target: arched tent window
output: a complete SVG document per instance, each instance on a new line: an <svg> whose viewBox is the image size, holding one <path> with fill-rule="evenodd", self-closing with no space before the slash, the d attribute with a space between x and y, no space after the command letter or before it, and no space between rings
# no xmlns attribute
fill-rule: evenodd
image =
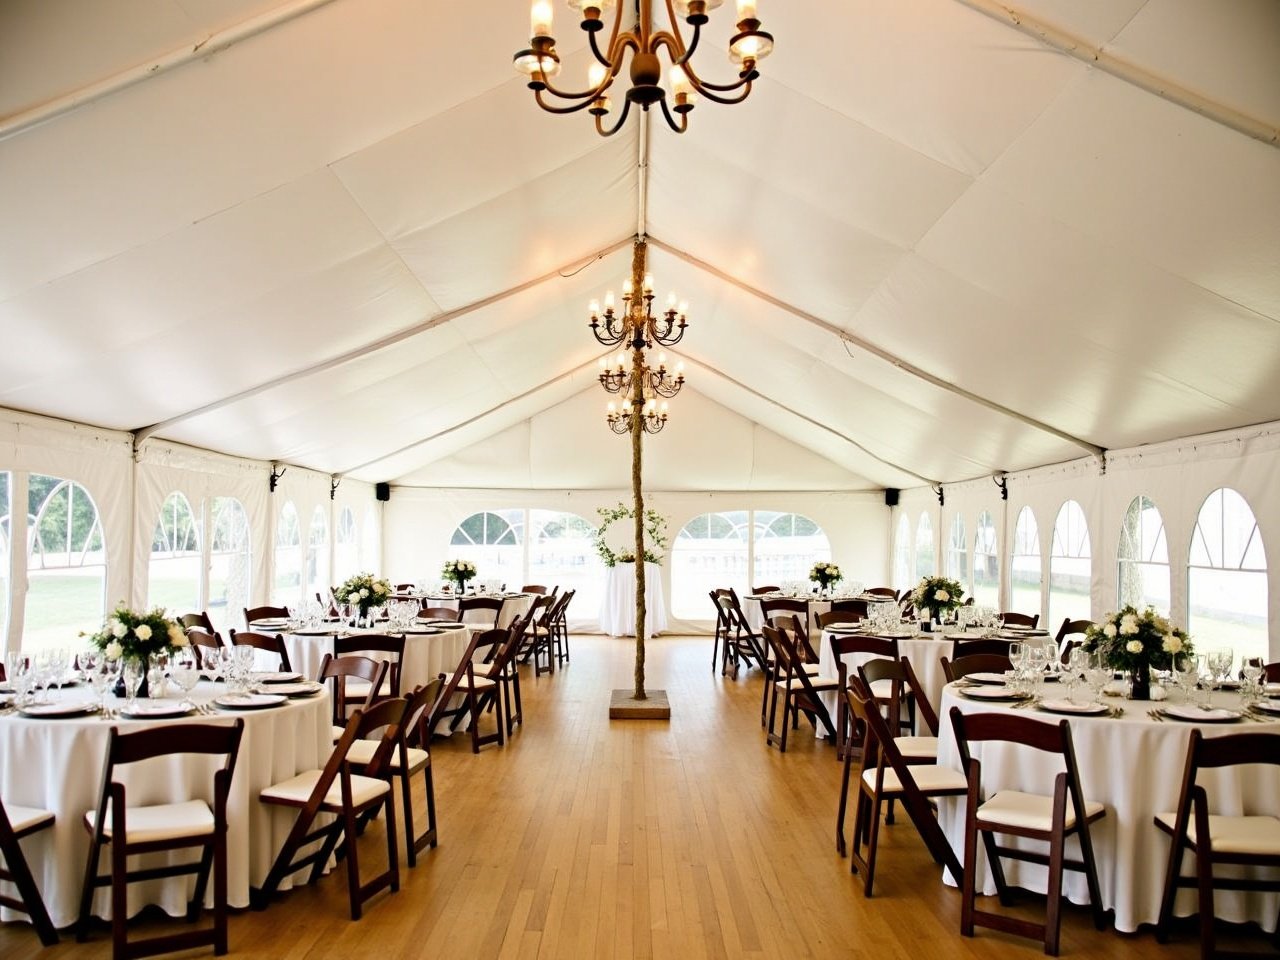
<svg viewBox="0 0 1280 960"><path fill-rule="evenodd" d="M148 605L165 608L174 617L199 609L202 554L199 539L199 523L186 496L174 490L164 501L153 533L148 574Z"/></svg>
<svg viewBox="0 0 1280 960"><path fill-rule="evenodd" d="M1238 657L1263 657L1270 660L1267 631L1267 573L1265 552L1254 514L1242 495L1229 488L1221 488L1208 495L1199 512L1191 540L1188 576L1189 617L1188 628L1200 652L1230 647Z"/></svg>
<svg viewBox="0 0 1280 960"><path fill-rule="evenodd" d="M1029 506L1024 506L1018 516L1015 526L1010 572L1011 582L1011 610L1030 615L1038 615L1041 610L1041 587L1042 583L1041 556L1037 525L1033 511Z"/></svg>
<svg viewBox="0 0 1280 960"><path fill-rule="evenodd" d="M1159 613L1168 615L1171 608L1171 581L1167 541L1162 517L1154 503L1144 495L1134 499L1127 508L1121 531L1117 557L1119 602L1121 606L1131 605L1140 610L1152 605Z"/></svg>
<svg viewBox="0 0 1280 960"><path fill-rule="evenodd" d="M29 477L28 510L29 545L28 578L22 646L26 649L70 645L80 631L93 632L101 628L105 613L106 552L98 510L86 489L76 482L34 473Z"/></svg>
<svg viewBox="0 0 1280 960"><path fill-rule="evenodd" d="M915 551L915 579L919 579L935 575L937 571L936 564L936 552L931 521L928 512L921 514L916 530Z"/></svg>
<svg viewBox="0 0 1280 960"><path fill-rule="evenodd" d="M963 515L957 513L953 518L950 529L947 551L947 575L965 587L968 592L972 593L972 586L969 575L969 570L967 540Z"/></svg>
<svg viewBox="0 0 1280 960"><path fill-rule="evenodd" d="M528 582L546 585L548 589L559 585L561 594L569 588L577 591L570 607L576 616L593 616L600 606L603 594L604 566L595 549L595 528L583 518L572 513L532 509L530 516L531 533L529 548ZM508 585L517 588L522 584L513 582Z"/></svg>
<svg viewBox="0 0 1280 960"><path fill-rule="evenodd" d="M996 528L991 514L985 510L979 513L975 535L973 554L973 593L976 605L994 608L999 607L999 555Z"/></svg>
<svg viewBox="0 0 1280 960"><path fill-rule="evenodd" d="M339 514L335 538L333 582L337 585L358 571L359 559L358 530L353 510L348 506L342 508Z"/></svg>
<svg viewBox="0 0 1280 960"><path fill-rule="evenodd" d="M313 512L308 537L307 566L307 577L304 601L308 603L314 602L318 593L326 603L330 595L329 542L328 525L324 509L318 505Z"/></svg>
<svg viewBox="0 0 1280 960"><path fill-rule="evenodd" d="M274 580L272 594L272 604L296 607L301 603L302 557L300 523L297 511L291 501L285 501L277 520L274 557Z"/></svg>
<svg viewBox="0 0 1280 960"><path fill-rule="evenodd" d="M814 520L800 514L771 511L753 511L754 552L753 568L750 578L754 584L779 584L784 581L807 580L812 564L832 559L829 538Z"/></svg>
<svg viewBox="0 0 1280 960"><path fill-rule="evenodd" d="M893 586L899 590L911 587L914 582L912 575L911 552L911 535L910 524L905 512L899 514L893 548Z"/></svg>
<svg viewBox="0 0 1280 960"><path fill-rule="evenodd" d="M378 514L374 507L370 506L365 512L362 528L362 538L360 551L362 569L376 573L381 571L381 561L380 534Z"/></svg>
<svg viewBox="0 0 1280 960"><path fill-rule="evenodd" d="M9 472L0 471L0 638L7 636L10 595L10 586L9 582L11 525L10 514L12 477Z"/></svg>
<svg viewBox="0 0 1280 960"><path fill-rule="evenodd" d="M207 610L216 629L222 632L238 623L240 611L249 606L252 567L251 538L249 523L245 509L237 498L219 497L213 499L209 581L209 595ZM296 534L296 512L294 518L294 531Z"/></svg>
<svg viewBox="0 0 1280 960"><path fill-rule="evenodd" d="M1064 619L1078 620L1091 618L1091 544L1085 513L1077 501L1067 500L1059 510L1055 523L1051 547L1049 593L1049 619L1046 627L1053 633Z"/></svg>
<svg viewBox="0 0 1280 960"><path fill-rule="evenodd" d="M712 589L733 587L741 597L748 592L748 512L744 510L702 514L692 519L684 526L674 540L671 553L672 612L675 617L686 619L711 619L714 614L708 594Z"/></svg>
<svg viewBox="0 0 1280 960"><path fill-rule="evenodd" d="M485 580L502 580L510 588L517 588L523 584L523 568L524 510L510 509L472 514L460 523L451 537L448 559L469 559L477 566L477 578Z"/></svg>

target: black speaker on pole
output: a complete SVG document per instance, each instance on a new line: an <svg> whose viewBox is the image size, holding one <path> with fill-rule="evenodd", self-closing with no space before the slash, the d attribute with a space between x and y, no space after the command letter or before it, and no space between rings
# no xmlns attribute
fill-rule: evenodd
<svg viewBox="0 0 1280 960"><path fill-rule="evenodd" d="M885 488L885 506L892 507L898 505L900 490L895 488Z"/></svg>
<svg viewBox="0 0 1280 960"><path fill-rule="evenodd" d="M381 502L386 502L390 500L390 488L389 483L383 482L375 483L375 495L377 500Z"/></svg>

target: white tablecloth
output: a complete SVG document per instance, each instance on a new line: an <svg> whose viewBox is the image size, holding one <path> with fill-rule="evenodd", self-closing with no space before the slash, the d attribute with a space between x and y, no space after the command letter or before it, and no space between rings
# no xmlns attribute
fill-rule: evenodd
<svg viewBox="0 0 1280 960"><path fill-rule="evenodd" d="M504 604L500 613L498 627L503 628L509 627L516 619L527 613L536 598L531 594L513 594L504 597ZM459 598L455 595L428 595L421 598L428 606L446 607L457 612L459 605ZM461 622L488 624L491 620L490 612L486 610L468 611Z"/></svg>
<svg viewBox="0 0 1280 960"><path fill-rule="evenodd" d="M604 593L600 610L600 622L603 632L613 637L634 636L636 632L636 579L634 563L617 563L614 567L608 568ZM660 567L653 563L646 563L646 615L645 633L648 638L669 629Z"/></svg>
<svg viewBox="0 0 1280 960"><path fill-rule="evenodd" d="M42 808L56 814L55 826L23 840L23 848L55 927L75 923L90 838L82 824L84 813L97 805L110 727L128 730L175 722L227 723L236 716L244 718L245 726L228 803L228 896L231 907L248 907L250 885L261 885L294 820L295 812L258 802L258 793L267 786L323 764L332 750L329 697L324 693L267 710L220 713L217 717L192 716L179 721L103 721L96 716L74 719L27 719L16 713L0 717L0 792L6 803ZM220 762L185 756L180 759L159 758L121 769L130 805L174 802L196 798L212 801L213 771ZM183 915L194 884L193 877L179 877L129 885L129 915L155 902L172 915ZM222 684L201 683L192 699L198 702L223 693ZM102 888L95 897L95 914L110 917L109 888ZM91 689L81 686L60 691L63 699L94 699ZM6 910L0 919L16 919L22 916ZM190 853L178 852L174 858L190 858Z"/></svg>
<svg viewBox="0 0 1280 960"><path fill-rule="evenodd" d="M1171 720L1156 723L1146 713L1152 704L1122 700L1107 701L1126 708L1121 719L1075 717L1069 719L1084 797L1106 805L1106 816L1090 826L1104 907L1115 910L1115 927L1123 933L1157 922L1170 841L1153 823L1155 813L1176 811L1192 724ZM1260 766L1201 772L1198 782L1207 788L1212 812L1225 814L1266 813L1280 816L1280 768ZM988 795L998 787L1051 795L1055 775L1061 769L1055 758L1023 747L988 743L975 745L971 753L982 761L984 787ZM1257 921L1267 932L1275 929L1280 894L1215 891L1215 915L1230 922ZM967 713L1010 708L964 699L950 685L944 689L940 719L939 763L961 769L949 713L952 705ZM939 820L959 858L963 850L963 800L939 799ZM1046 868L1007 860L1003 863L1009 883L1042 892L1046 889ZM1273 723L1200 724L1205 737L1237 733L1280 732L1280 721ZM1073 903L1089 902L1083 875L1068 871L1063 888ZM995 894L982 848L979 844L979 893ZM1195 890L1182 890L1175 906L1179 916L1195 913ZM1238 706L1238 697L1233 694L1214 695L1218 706ZM1061 718L1051 714L1021 710L1021 714L1054 723ZM1184 856L1184 874L1194 870L1194 856ZM1068 855L1079 856L1075 840L1069 842Z"/></svg>
<svg viewBox="0 0 1280 960"><path fill-rule="evenodd" d="M438 634L418 634L410 632L405 635L405 651L401 666L401 694L406 695L442 673L449 674L455 669L470 640L471 631L466 627L450 629ZM333 634L321 635L291 633L282 635L293 669L312 679L317 678L324 656L333 652ZM370 651L367 655L377 659L385 659L386 655L377 651ZM377 633L382 631L346 630L345 634Z"/></svg>
<svg viewBox="0 0 1280 960"><path fill-rule="evenodd" d="M906 657L911 664L931 705L937 710L946 681L941 665L943 656L951 658L953 642L930 634L894 636L897 641L900 656ZM833 634L829 631L823 631L818 652L821 675L836 678L838 674L835 655L830 641ZM875 657L869 654L850 654L843 658L851 674L856 673L856 667ZM838 694L834 692L821 694L834 720ZM916 730L923 735L926 731Z"/></svg>
<svg viewBox="0 0 1280 960"><path fill-rule="evenodd" d="M750 596L742 598L742 608L744 616L753 631L759 632L763 624L762 599L770 599L772 595ZM805 628L811 636L818 632L817 617L831 609L831 599L821 599L810 596L800 598L808 603L808 621ZM854 599L865 600L870 604L893 601L888 598L877 595L860 595ZM785 598L778 594L777 599Z"/></svg>

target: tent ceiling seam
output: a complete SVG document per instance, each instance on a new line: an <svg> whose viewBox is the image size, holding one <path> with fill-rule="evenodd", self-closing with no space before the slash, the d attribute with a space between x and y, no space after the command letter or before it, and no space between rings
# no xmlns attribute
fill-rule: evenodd
<svg viewBox="0 0 1280 960"><path fill-rule="evenodd" d="M554 279L563 279L562 271L581 262L599 259L631 244L634 238L628 236L588 255L556 269L510 288L454 310L435 315L417 324L316 364L290 372L266 383L262 383L156 423L132 430L135 446L153 434L192 418L216 411L232 404L254 397L271 389L333 369L380 351Z"/></svg>
<svg viewBox="0 0 1280 960"><path fill-rule="evenodd" d="M681 249L656 238L649 238L652 245L721 280L814 326L920 380L1084 449L1094 456L1102 456L1104 448L1024 414L973 393L914 365L893 353L774 296L745 283Z"/></svg>

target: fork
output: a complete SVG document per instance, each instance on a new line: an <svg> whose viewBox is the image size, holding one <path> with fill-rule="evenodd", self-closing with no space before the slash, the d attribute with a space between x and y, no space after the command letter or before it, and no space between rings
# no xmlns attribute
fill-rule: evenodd
<svg viewBox="0 0 1280 960"><path fill-rule="evenodd" d="M1157 722L1165 722L1164 716L1160 713L1158 709L1152 709L1148 711L1149 718Z"/></svg>

